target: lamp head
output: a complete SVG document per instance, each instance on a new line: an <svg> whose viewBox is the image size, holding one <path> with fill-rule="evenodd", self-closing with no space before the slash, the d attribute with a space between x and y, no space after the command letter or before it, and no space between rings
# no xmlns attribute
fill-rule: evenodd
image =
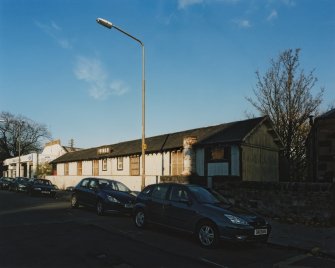
<svg viewBox="0 0 335 268"><path fill-rule="evenodd" d="M101 18L98 18L96 19L97 23L98 23L110 29L113 27L113 24L110 22L106 20Z"/></svg>

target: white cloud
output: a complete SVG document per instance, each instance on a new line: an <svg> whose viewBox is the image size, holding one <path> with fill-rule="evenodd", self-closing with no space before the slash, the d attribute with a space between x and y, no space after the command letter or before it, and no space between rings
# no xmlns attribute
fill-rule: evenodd
<svg viewBox="0 0 335 268"><path fill-rule="evenodd" d="M292 7L296 5L295 1L293 0L281 0L283 4L288 5L286 6L291 6Z"/></svg>
<svg viewBox="0 0 335 268"><path fill-rule="evenodd" d="M203 3L203 0L178 0L178 9L185 9L190 6L197 4Z"/></svg>
<svg viewBox="0 0 335 268"><path fill-rule="evenodd" d="M227 4L234 4L240 1L241 0L178 0L178 9L184 9L188 8L188 7L193 5L205 3L205 4L209 4L215 2L221 2Z"/></svg>
<svg viewBox="0 0 335 268"><path fill-rule="evenodd" d="M119 96L125 94L128 90L128 88L123 81L109 81L108 75L101 62L97 59L93 58L81 57L77 57L76 65L74 71L74 73L77 79L85 81L89 84L89 93L94 99L99 100L103 100L107 99L110 95L117 95Z"/></svg>
<svg viewBox="0 0 335 268"><path fill-rule="evenodd" d="M267 18L268 22L269 21L276 19L278 16L278 14L276 10L272 10L268 17Z"/></svg>
<svg viewBox="0 0 335 268"><path fill-rule="evenodd" d="M232 21L234 22L232 23L234 23L240 28L250 28L252 26L249 20L245 19L236 19Z"/></svg>
<svg viewBox="0 0 335 268"><path fill-rule="evenodd" d="M49 36L58 43L58 45L62 47L64 49L71 49L72 47L71 43L70 42L67 38L65 38L62 32L62 29L53 21L52 21L48 24L44 24L37 21L35 21L35 25L39 28L46 34Z"/></svg>

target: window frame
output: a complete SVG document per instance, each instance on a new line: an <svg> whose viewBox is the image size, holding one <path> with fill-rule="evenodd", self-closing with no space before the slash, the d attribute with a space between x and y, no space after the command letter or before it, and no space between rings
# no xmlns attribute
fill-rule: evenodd
<svg viewBox="0 0 335 268"><path fill-rule="evenodd" d="M82 161L78 161L77 164L77 174L78 176L82 176Z"/></svg>
<svg viewBox="0 0 335 268"><path fill-rule="evenodd" d="M64 163L64 175L67 176L69 175L69 163L67 162L68 163Z"/></svg>
<svg viewBox="0 0 335 268"><path fill-rule="evenodd" d="M107 158L103 158L102 160L101 158L102 167L102 171L107 171L108 167L108 163Z"/></svg>
<svg viewBox="0 0 335 268"><path fill-rule="evenodd" d="M140 174L140 156L138 155L134 155L129 157L130 159L129 163L130 171L130 176L139 176ZM136 166L134 169L134 165L136 164ZM134 160L136 159L137 161L135 162Z"/></svg>
<svg viewBox="0 0 335 268"><path fill-rule="evenodd" d="M124 158L122 157L117 157L117 169L118 171L123 170Z"/></svg>

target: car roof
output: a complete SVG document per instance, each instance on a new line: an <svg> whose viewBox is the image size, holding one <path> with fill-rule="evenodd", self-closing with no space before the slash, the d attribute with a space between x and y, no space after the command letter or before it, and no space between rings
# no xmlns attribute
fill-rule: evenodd
<svg viewBox="0 0 335 268"><path fill-rule="evenodd" d="M205 188L205 186L194 184L185 183L169 182L163 182L159 183L150 185L148 185L148 187L150 186L152 187L156 185L162 185L177 186L193 187L198 187Z"/></svg>

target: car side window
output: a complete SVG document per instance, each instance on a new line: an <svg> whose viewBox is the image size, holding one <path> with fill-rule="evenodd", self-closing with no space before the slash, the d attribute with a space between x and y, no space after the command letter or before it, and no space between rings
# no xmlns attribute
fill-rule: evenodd
<svg viewBox="0 0 335 268"><path fill-rule="evenodd" d="M177 202L189 200L189 196L186 190L182 187L178 186L176 186L172 187L172 190L171 190L169 199L172 201L176 201Z"/></svg>
<svg viewBox="0 0 335 268"><path fill-rule="evenodd" d="M153 190L151 196L152 198L161 199L165 199L166 197L167 192L169 187L168 185L157 185Z"/></svg>
<svg viewBox="0 0 335 268"><path fill-rule="evenodd" d="M95 180L91 180L89 184L89 188L96 188L98 185L97 181Z"/></svg>
<svg viewBox="0 0 335 268"><path fill-rule="evenodd" d="M81 186L82 187L87 188L88 187L89 179L86 179L82 181Z"/></svg>

